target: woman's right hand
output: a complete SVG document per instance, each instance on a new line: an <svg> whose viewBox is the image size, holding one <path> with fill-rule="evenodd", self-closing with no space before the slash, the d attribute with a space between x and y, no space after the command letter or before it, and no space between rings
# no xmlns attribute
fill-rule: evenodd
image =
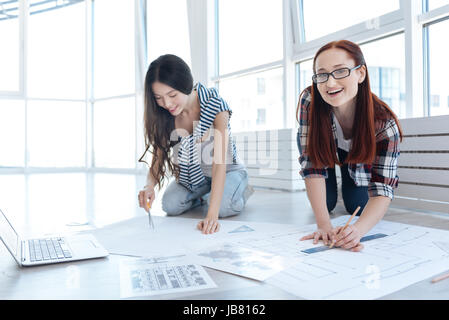
<svg viewBox="0 0 449 320"><path fill-rule="evenodd" d="M320 239L322 239L325 245L331 244L336 238L335 230L332 227L332 225L330 225L326 227L320 227L313 233L305 236L300 239L300 241L314 239L313 244L317 244Z"/></svg>
<svg viewBox="0 0 449 320"><path fill-rule="evenodd" d="M152 204L155 199L155 192L154 187L149 186L145 186L143 190L140 191L138 195L139 205L140 207L145 209L145 211L149 212L150 207L151 209Z"/></svg>

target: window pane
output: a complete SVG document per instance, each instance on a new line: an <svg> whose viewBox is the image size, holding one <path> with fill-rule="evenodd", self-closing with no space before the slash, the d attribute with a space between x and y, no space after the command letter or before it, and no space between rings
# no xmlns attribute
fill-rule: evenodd
<svg viewBox="0 0 449 320"><path fill-rule="evenodd" d="M299 74L297 75L298 79L297 88L298 88L297 97L299 98L300 93L306 88L312 85L313 67L313 59L312 59L302 62L297 65L297 71Z"/></svg>
<svg viewBox="0 0 449 320"><path fill-rule="evenodd" d="M16 100L0 100L0 158L0 167L24 167L25 151L25 121L24 102Z"/></svg>
<svg viewBox="0 0 449 320"><path fill-rule="evenodd" d="M0 37L1 41L0 60L0 91L19 91L19 75L20 71L19 64L19 43L20 39L19 34L18 3L17 1L12 3L4 3L1 8L0 15Z"/></svg>
<svg viewBox="0 0 449 320"><path fill-rule="evenodd" d="M94 108L94 163L96 167L123 168L135 168L137 160L135 154L136 137L135 118L135 98L123 98L121 99L108 100L95 103Z"/></svg>
<svg viewBox="0 0 449 320"><path fill-rule="evenodd" d="M440 7L449 4L449 0L428 0L429 11Z"/></svg>
<svg viewBox="0 0 449 320"><path fill-rule="evenodd" d="M138 190L136 190L136 175L121 174L123 175L114 174L98 173L94 175L94 195L93 199L94 203L95 225L98 227L113 223L137 216L137 212L141 214L141 209L138 208L137 198Z"/></svg>
<svg viewBox="0 0 449 320"><path fill-rule="evenodd" d="M73 102L45 101L28 101L28 138L29 160L29 166L40 167L80 167L85 166L86 138L86 120L85 103Z"/></svg>
<svg viewBox="0 0 449 320"><path fill-rule="evenodd" d="M272 70L222 81L219 84L220 94L228 103L233 112L231 119L231 128L233 132L263 129L277 129L283 127L283 68L278 68Z"/></svg>
<svg viewBox="0 0 449 320"><path fill-rule="evenodd" d="M405 89L405 54L404 35L401 34L372 42L360 46L364 55L368 67L368 71L370 79L371 90L391 108L399 118L406 116ZM390 48L387 50L384 48Z"/></svg>
<svg viewBox="0 0 449 320"><path fill-rule="evenodd" d="M447 83L447 74L449 74L449 66L447 58L447 35L449 28L449 19L429 26L429 71L430 115L432 116L449 114L449 87Z"/></svg>
<svg viewBox="0 0 449 320"><path fill-rule="evenodd" d="M94 93L95 97L103 97L134 93L135 89L135 53L134 38L135 34L134 21L134 1L124 0L96 0L94 3L95 7L94 14Z"/></svg>
<svg viewBox="0 0 449 320"><path fill-rule="evenodd" d="M76 99L85 99L86 71L85 20L85 3L83 2L51 10L33 13L39 8L34 8L33 3L43 1L33 0L30 5L31 15L29 19L28 83L28 93L30 97Z"/></svg>
<svg viewBox="0 0 449 320"><path fill-rule="evenodd" d="M188 18L187 13L187 0L149 0L147 3L147 36L148 34L147 48L149 63L164 54L174 54L182 58L187 64L191 65Z"/></svg>
<svg viewBox="0 0 449 320"><path fill-rule="evenodd" d="M219 0L219 15L218 19L219 23L218 29L219 35L219 70L220 74L224 74L258 65L265 64L274 61L281 60L283 56L282 1L274 0Z"/></svg>
<svg viewBox="0 0 449 320"><path fill-rule="evenodd" d="M360 0L345 0L343 6L341 1L329 0L303 0L303 8L305 35L306 42L362 22L399 9L400 0L389 0L363 1L363 10Z"/></svg>
<svg viewBox="0 0 449 320"><path fill-rule="evenodd" d="M29 175L28 184L28 199L29 215L26 222L31 226L33 231L39 230L40 233L55 232L64 232L64 229L70 229L66 224L75 223L81 223L86 222L86 214L87 210L86 201L86 175L83 173L59 173L55 174L33 174Z"/></svg>

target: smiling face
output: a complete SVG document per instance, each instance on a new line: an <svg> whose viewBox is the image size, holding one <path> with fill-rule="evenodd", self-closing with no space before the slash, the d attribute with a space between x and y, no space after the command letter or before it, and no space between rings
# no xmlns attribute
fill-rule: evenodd
<svg viewBox="0 0 449 320"><path fill-rule="evenodd" d="M176 117L178 115L182 112L187 104L188 98L189 96L167 85L157 81L152 84L152 90L155 99L158 105L163 108L169 111L171 115Z"/></svg>
<svg viewBox="0 0 449 320"><path fill-rule="evenodd" d="M355 106L356 98L358 91L358 84L364 81L366 73L366 68L363 64L361 67L355 70L352 70L349 76L341 79L335 79L331 74L326 82L316 84L318 89L318 90L325 102L334 107L342 107ZM315 61L315 73L329 73L342 68L352 68L356 67L356 62L352 58L345 50L337 48L331 48L320 53Z"/></svg>

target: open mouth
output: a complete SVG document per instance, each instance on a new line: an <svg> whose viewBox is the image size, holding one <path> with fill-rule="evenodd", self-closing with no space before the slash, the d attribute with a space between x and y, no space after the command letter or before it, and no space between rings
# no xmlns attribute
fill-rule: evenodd
<svg viewBox="0 0 449 320"><path fill-rule="evenodd" d="M174 113L176 111L177 107L177 106L171 109L169 109L170 114L171 113Z"/></svg>
<svg viewBox="0 0 449 320"><path fill-rule="evenodd" d="M339 89L327 91L328 95L332 96L332 97L336 96L343 91L343 88L342 88L340 89Z"/></svg>

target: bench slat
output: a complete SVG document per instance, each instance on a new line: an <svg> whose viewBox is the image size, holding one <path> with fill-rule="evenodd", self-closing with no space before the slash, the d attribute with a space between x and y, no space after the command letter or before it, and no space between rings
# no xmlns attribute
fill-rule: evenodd
<svg viewBox="0 0 449 320"><path fill-rule="evenodd" d="M398 171L399 181L410 182L415 183L436 184L440 185L449 186L449 170L443 170L421 169L417 169L399 168Z"/></svg>

